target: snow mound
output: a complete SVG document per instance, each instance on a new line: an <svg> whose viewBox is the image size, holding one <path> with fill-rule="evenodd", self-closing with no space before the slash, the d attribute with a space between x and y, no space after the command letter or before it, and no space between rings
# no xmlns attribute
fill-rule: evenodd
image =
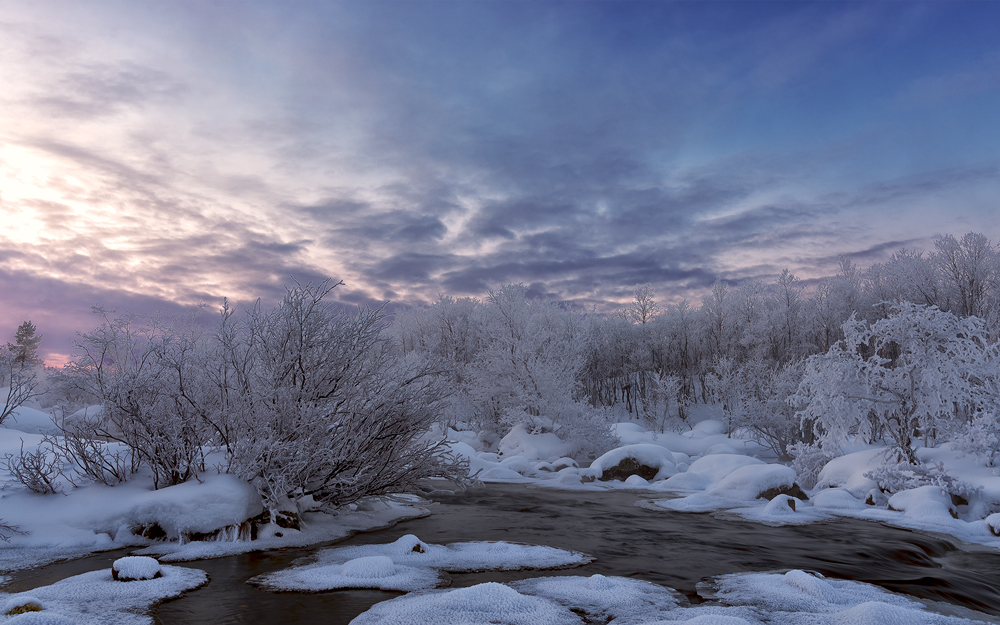
<svg viewBox="0 0 1000 625"><path fill-rule="evenodd" d="M319 564L299 567L251 578L250 583L270 590L283 591L316 592L351 588L406 592L434 588L442 583L442 577L436 569L398 565L389 556L367 556L350 560L342 564Z"/></svg>
<svg viewBox="0 0 1000 625"><path fill-rule="evenodd" d="M837 487L847 490L857 499L863 499L867 493L878 486L875 481L863 475L873 470L882 464L883 448L875 448L856 452L835 458L829 461L820 472L817 478L816 489L821 489Z"/></svg>
<svg viewBox="0 0 1000 625"><path fill-rule="evenodd" d="M40 612L30 612L10 619L10 623L55 625L65 623L80 625L146 625L152 621L144 612L153 604L199 587L207 582L207 574L202 570L170 566L163 566L160 578L123 583L114 580L110 569L95 571L75 576L27 592L7 596L4 605L13 607L31 601L39 604L44 609Z"/></svg>
<svg viewBox="0 0 1000 625"><path fill-rule="evenodd" d="M704 476L710 483L717 482L739 468L750 465L765 465L764 461L752 457L741 455L718 454L700 458L692 462L686 473Z"/></svg>
<svg viewBox="0 0 1000 625"><path fill-rule="evenodd" d="M505 585L493 582L489 582L467 588L408 595L378 604L351 621L351 625L363 625L374 624L383 625L423 623L433 623L437 625L469 625L475 623L489 623L495 625L577 625L584 622L568 609L543 599L524 595Z"/></svg>
<svg viewBox="0 0 1000 625"><path fill-rule="evenodd" d="M406 535L392 543L331 548L320 551L316 556L316 562L256 577L249 581L255 585L274 590L293 590L316 591L344 588L372 588L407 591L433 588L443 581L439 571L466 572L556 568L579 566L590 562L594 559L586 554L549 547L505 542L470 542L445 545L427 544L412 535Z"/></svg>
<svg viewBox="0 0 1000 625"><path fill-rule="evenodd" d="M633 461L633 463L649 468L651 475L646 479L653 481L665 479L677 473L673 455L671 451L659 445L645 443L641 444L628 445L611 450L598 458L591 464L590 469L598 473L601 479L616 479L607 475L615 468L623 462Z"/></svg>
<svg viewBox="0 0 1000 625"><path fill-rule="evenodd" d="M54 423L49 413L33 408L22 405L11 413L3 422L0 427L30 434L37 434L62 435L61 428ZM0 388L0 394L7 396L1 391L5 390Z"/></svg>
<svg viewBox="0 0 1000 625"><path fill-rule="evenodd" d="M113 578L119 581L127 581L150 580L162 576L161 566L155 558L144 556L129 556L115 560L112 566L112 574Z"/></svg>
<svg viewBox="0 0 1000 625"><path fill-rule="evenodd" d="M839 488L830 488L818 492L812 496L811 503L815 508L833 510L862 510L866 509L866 505L854 497L849 491Z"/></svg>
<svg viewBox="0 0 1000 625"><path fill-rule="evenodd" d="M676 490L705 490L711 483L708 477L698 473L692 473L689 468L688 471L676 474L663 482L663 486Z"/></svg>
<svg viewBox="0 0 1000 625"><path fill-rule="evenodd" d="M620 577L608 577L598 574L589 577L577 576L535 578L511 582L509 586L522 593L546 598L576 611L583 610L593 621L595 616L602 622L613 619L646 621L663 612L664 616L679 605L675 592L662 586L648 582Z"/></svg>
<svg viewBox="0 0 1000 625"><path fill-rule="evenodd" d="M207 533L227 526L239 524L259 514L263 509L260 497L253 486L233 475L222 474L204 477L202 483L191 481L142 494L135 498L133 507L120 518L114 520L113 530L123 524L148 526L155 523L163 529L169 539L176 539L187 533Z"/></svg>
<svg viewBox="0 0 1000 625"><path fill-rule="evenodd" d="M771 465L762 463L743 466L735 470L706 490L706 495L744 500L752 500L757 498L767 491L774 489L791 488L797 476L794 470L784 465ZM739 456L718 456L724 458Z"/></svg>
<svg viewBox="0 0 1000 625"><path fill-rule="evenodd" d="M908 624L948 625L971 624L975 621L926 612L920 603L860 582L830 580L798 570L783 573L742 573L715 578L713 589L707 585L698 587L705 598L719 601L719 605L705 604L685 608L672 590L644 581L602 575L546 577L515 581L505 585L490 583L459 589L416 593L378 604L352 621L352 625L408 623L519 625L523 623L567 624L598 623L661 625L674 624L701 625L793 625L804 623L815 625L883 625Z"/></svg>
<svg viewBox="0 0 1000 625"><path fill-rule="evenodd" d="M510 432L500 441L499 448L500 455L505 457L520 456L530 461L550 461L570 455L573 451L574 445L561 440L557 435L551 432L536 434L529 433L522 423L512 428Z"/></svg>
<svg viewBox="0 0 1000 625"><path fill-rule="evenodd" d="M956 515L952 506L951 496L938 486L926 485L917 488L901 491L891 496L888 501L889 509L902 512L908 517L924 520L932 519L949 523Z"/></svg>
<svg viewBox="0 0 1000 625"><path fill-rule="evenodd" d="M479 475L478 479L483 482L521 482L526 481L526 478L516 471L497 466L486 470Z"/></svg>
<svg viewBox="0 0 1000 625"><path fill-rule="evenodd" d="M694 426L691 431L694 432L702 432L711 435L716 435L724 433L726 430L726 426L723 421L709 418L701 421Z"/></svg>

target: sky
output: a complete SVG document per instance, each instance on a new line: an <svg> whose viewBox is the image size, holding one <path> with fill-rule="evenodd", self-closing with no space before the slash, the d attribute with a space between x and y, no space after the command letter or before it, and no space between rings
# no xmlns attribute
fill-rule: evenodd
<svg viewBox="0 0 1000 625"><path fill-rule="evenodd" d="M1000 241L1000 2L790 2L468 1L72 2L0 0L0 341L10 340L21 321L31 319L43 335L41 353L50 365L67 361L75 333L98 326L91 305L138 313L185 311L202 303L278 301L286 285L343 279L335 294L345 304L423 305L442 295L482 297L490 286L519 281L534 295L606 310L629 299L636 284L651 283L661 301L698 300L715 280L772 279L786 268L807 281L834 274L841 254L864 267L903 247L932 250L935 237L974 231Z"/></svg>

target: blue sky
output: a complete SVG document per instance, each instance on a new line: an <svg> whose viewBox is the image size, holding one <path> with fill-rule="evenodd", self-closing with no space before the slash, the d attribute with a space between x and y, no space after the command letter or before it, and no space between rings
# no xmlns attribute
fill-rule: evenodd
<svg viewBox="0 0 1000 625"><path fill-rule="evenodd" d="M498 282L524 282L536 294L606 309L626 300L636 283L652 282L662 300L698 299L715 279L772 278L786 267L807 280L832 274L842 253L864 267L901 247L930 249L936 236L976 231L1000 239L1000 37L1000 3L990 2L404 2L0 2L0 294L0 333L9 337L22 319L32 319L46 337L43 347L53 363L65 359L73 333L93 327L91 303L139 312L262 298L272 302L292 280L344 279L341 301L421 304L442 294L478 296Z"/></svg>

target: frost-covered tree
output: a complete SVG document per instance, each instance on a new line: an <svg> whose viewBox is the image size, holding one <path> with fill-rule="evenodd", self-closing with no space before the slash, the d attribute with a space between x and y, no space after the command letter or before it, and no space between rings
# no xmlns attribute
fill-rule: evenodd
<svg viewBox="0 0 1000 625"><path fill-rule="evenodd" d="M208 442L205 423L200 408L192 405L190 398L194 387L204 382L198 359L200 339L196 331L186 324L157 317L143 317L129 314L112 317L113 312L95 306L104 323L90 333L81 334L77 346L78 356L74 368L88 381L90 392L99 398L102 407L98 421L91 424L95 435L128 445L152 471L155 488L183 483L204 469L204 445Z"/></svg>
<svg viewBox="0 0 1000 625"><path fill-rule="evenodd" d="M23 367L38 367L42 365L42 361L38 354L38 349L43 335L37 334L37 327L29 320L22 323L15 332L15 343L6 345L15 355L15 365Z"/></svg>
<svg viewBox="0 0 1000 625"><path fill-rule="evenodd" d="M803 379L792 401L801 407L799 416L815 424L818 435L835 444L858 434L869 440L885 439L900 460L917 465L913 444L915 436L960 432L973 416L996 404L994 380L998 374L997 346L990 343L982 320L972 317L963 319L931 307L904 302L894 306L889 317L872 324L852 318L843 327L845 338L824 354L813 356L806 361Z"/></svg>
<svg viewBox="0 0 1000 625"><path fill-rule="evenodd" d="M17 408L36 396L39 385L38 374L34 368L22 365L18 359L19 354L13 350L9 346L0 346L0 425L4 422Z"/></svg>
<svg viewBox="0 0 1000 625"><path fill-rule="evenodd" d="M954 302L953 308L955 313L961 316L987 317L988 295L1000 275L997 252L984 234L970 232L957 241L953 235L947 235L935 241L935 251L931 258L937 267L945 287L951 292Z"/></svg>
<svg viewBox="0 0 1000 625"><path fill-rule="evenodd" d="M426 477L460 478L462 466L443 457L442 440L424 438L429 426L439 419L444 390L439 377L418 358L404 358L386 331L385 307L361 308L353 313L324 300L339 282L290 288L279 306L267 311L258 303L241 319L227 308L223 310L218 335L219 366L211 372L224 398L213 424L228 457L227 470L255 485L273 511L281 510L298 497L308 496L323 505L342 506L363 497L410 489Z"/></svg>

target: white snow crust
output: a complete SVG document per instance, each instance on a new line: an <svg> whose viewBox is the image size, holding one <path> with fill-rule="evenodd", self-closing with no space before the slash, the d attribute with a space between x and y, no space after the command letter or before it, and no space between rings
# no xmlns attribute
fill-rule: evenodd
<svg viewBox="0 0 1000 625"><path fill-rule="evenodd" d="M557 568L578 566L593 561L592 557L583 553L542 546L505 542L467 542L442 545L425 543L409 533L392 543L329 548L316 553L315 562L253 578L252 583L274 590L331 590L341 588L377 588L385 590L411 590L432 588L444 581L439 571L456 573L489 571Z"/></svg>
<svg viewBox="0 0 1000 625"><path fill-rule="evenodd" d="M746 573L718 577L708 597L722 604L690 607L672 590L644 581L599 575L546 577L521 580L504 585L491 582L466 588L415 593L378 604L352 621L352 625L420 623L518 625L525 623L560 623L608 622L618 625L755 625L759 624L788 625L800 624L817 625L955 625L977 623L973 620L941 615L925 610L922 604L864 583L824 579L799 570L783 573Z"/></svg>
<svg viewBox="0 0 1000 625"><path fill-rule="evenodd" d="M110 569L95 571L71 577L50 585L15 594L0 594L1 614L6 614L11 608L32 601L42 606L43 610L15 616L0 616L0 622L19 625L72 623L76 625L144 625L153 623L153 619L144 613L154 604L165 599L175 597L186 591L195 589L207 582L207 574L202 570L164 565L161 578L129 582L114 581Z"/></svg>
<svg viewBox="0 0 1000 625"><path fill-rule="evenodd" d="M150 580L155 578L158 573L161 573L161 566L156 559L146 556L127 556L113 561L112 570L118 572L119 579L126 578L132 580Z"/></svg>
<svg viewBox="0 0 1000 625"><path fill-rule="evenodd" d="M657 445L644 443L640 444L628 445L611 450L597 459L589 467L601 476L607 470L614 467L627 458L631 458L640 464L659 470L653 480L661 480L675 475L677 471L672 452L664 447Z"/></svg>

